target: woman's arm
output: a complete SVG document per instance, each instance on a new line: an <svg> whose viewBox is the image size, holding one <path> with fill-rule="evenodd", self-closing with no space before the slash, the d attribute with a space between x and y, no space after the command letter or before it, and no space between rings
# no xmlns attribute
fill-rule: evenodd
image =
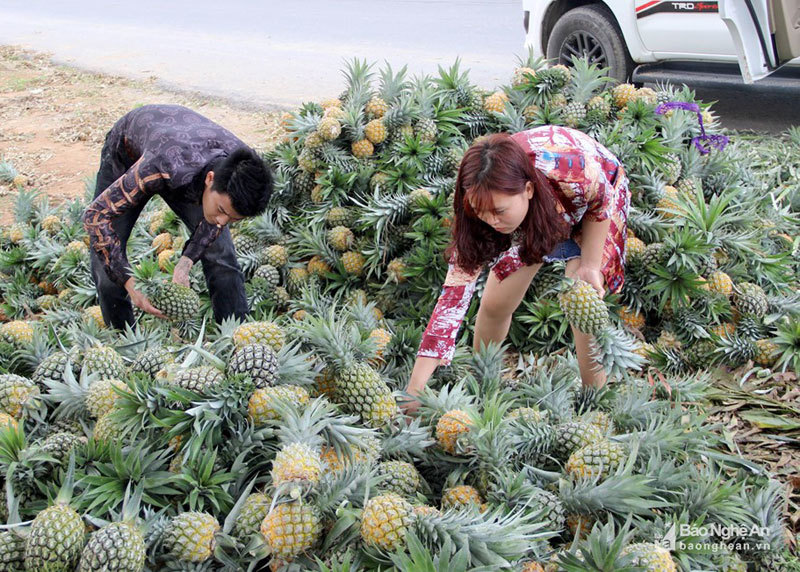
<svg viewBox="0 0 800 572"><path fill-rule="evenodd" d="M600 221L583 220L582 225L582 237L580 265L575 274L574 278L583 280L591 284L602 297L605 292L603 275L601 271L605 244L608 236L611 218Z"/></svg>

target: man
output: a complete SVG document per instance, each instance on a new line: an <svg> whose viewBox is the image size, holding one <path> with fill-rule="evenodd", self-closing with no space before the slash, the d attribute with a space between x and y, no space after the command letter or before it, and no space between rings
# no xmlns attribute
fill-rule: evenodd
<svg viewBox="0 0 800 572"><path fill-rule="evenodd" d="M108 134L102 152L94 199L82 218L91 243L91 266L104 321L119 330L134 323L132 303L143 311L164 318L163 314L137 289L126 257L126 244L135 223L149 199L159 194L192 232L174 269L173 282L189 286L189 270L200 259L209 290L215 319L219 321L232 315L242 319L248 311L243 279L227 224L263 213L272 191L272 176L268 167L257 154L229 131L191 110L178 105L147 105L129 112L116 123Z"/></svg>

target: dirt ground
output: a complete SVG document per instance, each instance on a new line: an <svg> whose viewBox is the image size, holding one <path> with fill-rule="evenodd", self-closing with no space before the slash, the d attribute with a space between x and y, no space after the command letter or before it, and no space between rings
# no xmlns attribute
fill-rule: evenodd
<svg viewBox="0 0 800 572"><path fill-rule="evenodd" d="M161 89L154 82L139 82L117 77L92 73L53 64L48 55L27 51L11 46L0 46L0 158L10 162L24 178L26 188L37 189L46 194L53 205L84 193L87 182L93 179L99 164L99 155L105 135L116 120L134 107L154 103L168 103L181 104L196 110L227 128L256 149L265 149L278 140L280 111L247 109L225 101L196 94L172 92ZM16 188L0 185L0 226L13 221L13 206Z"/></svg>

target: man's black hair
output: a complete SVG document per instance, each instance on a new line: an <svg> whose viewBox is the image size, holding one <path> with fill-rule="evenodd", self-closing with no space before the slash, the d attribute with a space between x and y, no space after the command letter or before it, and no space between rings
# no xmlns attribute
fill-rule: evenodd
<svg viewBox="0 0 800 572"><path fill-rule="evenodd" d="M229 195L233 207L237 213L244 217L251 217L261 214L266 208L273 189L273 177L267 164L255 151L246 147L240 147L214 165L213 169L214 175L212 190Z"/></svg>

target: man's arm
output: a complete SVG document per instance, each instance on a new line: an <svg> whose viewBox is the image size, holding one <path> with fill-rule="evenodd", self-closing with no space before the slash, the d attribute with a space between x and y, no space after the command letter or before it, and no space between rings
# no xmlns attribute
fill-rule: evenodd
<svg viewBox="0 0 800 572"><path fill-rule="evenodd" d="M151 313L155 310L144 297L136 291L127 256L121 241L114 228L113 221L131 209L142 204L163 187L168 175L157 171L141 158L121 177L101 193L87 208L83 217L84 226L90 241L90 246L99 258L108 277L114 282L127 290L135 304L142 309Z"/></svg>

